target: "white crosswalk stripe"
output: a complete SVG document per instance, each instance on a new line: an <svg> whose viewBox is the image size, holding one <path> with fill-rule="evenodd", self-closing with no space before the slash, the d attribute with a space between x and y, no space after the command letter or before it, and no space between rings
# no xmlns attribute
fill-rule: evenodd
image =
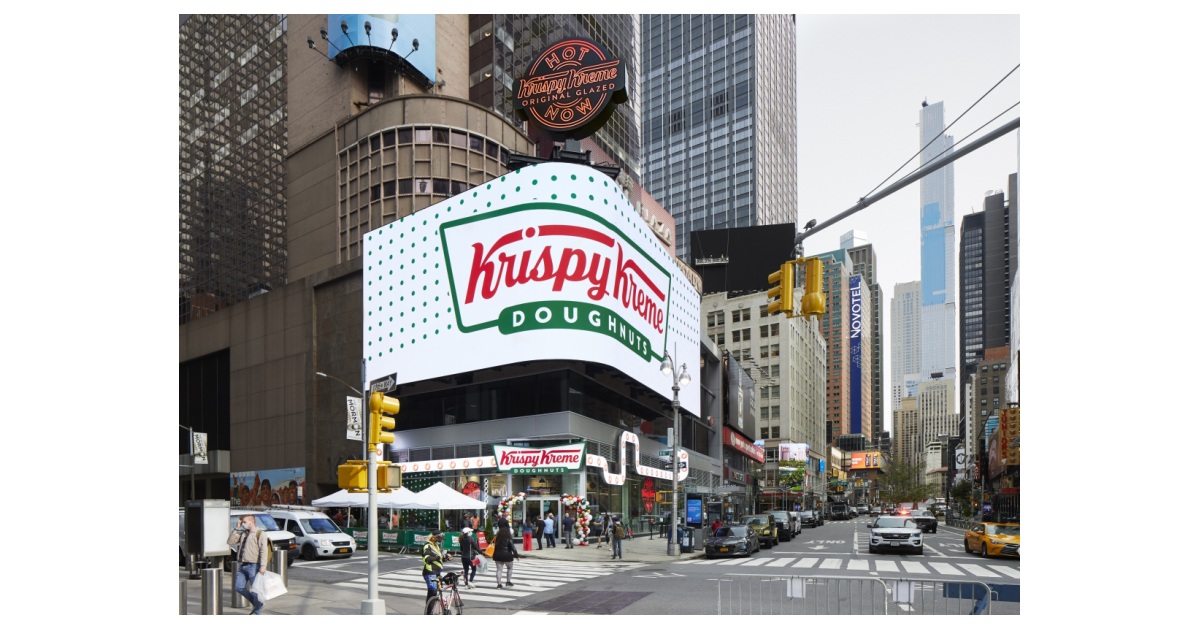
<svg viewBox="0 0 1200 627"><path fill-rule="evenodd" d="M1000 576L982 566L973 564L964 564L959 567L974 575L982 577L996 577Z"/></svg>
<svg viewBox="0 0 1200 627"><path fill-rule="evenodd" d="M929 571L921 564L917 562L902 562L902 565L905 571L909 573L924 574L929 574Z"/></svg>
<svg viewBox="0 0 1200 627"><path fill-rule="evenodd" d="M617 572L639 568L641 564L629 563L598 564L551 560L537 560L529 564L518 561L513 568L513 587L496 588L494 572L478 573L472 590L460 585L460 594L466 604L474 600L503 603L539 592L550 590L569 583L607 575ZM406 596L425 597L426 589L420 566L381 574L378 583L380 592ZM338 586L363 590L367 589L368 579L364 578L337 583Z"/></svg>
<svg viewBox="0 0 1200 627"><path fill-rule="evenodd" d="M869 570L870 568L868 560L862 559L850 559L847 565L847 569L852 570Z"/></svg>
<svg viewBox="0 0 1200 627"><path fill-rule="evenodd" d="M825 560L818 568L825 569L841 569L842 560L837 558L831 558Z"/></svg>
<svg viewBox="0 0 1200 627"><path fill-rule="evenodd" d="M795 565L795 567L800 568L810 568L820 560L817 558L801 558Z"/></svg>
<svg viewBox="0 0 1200 627"><path fill-rule="evenodd" d="M1005 574L1011 577L1019 579L1020 577L1020 571L1016 569L1007 566L999 565L989 565L989 567L1003 574Z"/></svg>
<svg viewBox="0 0 1200 627"><path fill-rule="evenodd" d="M947 563L941 562L930 562L929 566L933 567L938 573L945 575L959 575L962 573L953 566Z"/></svg>
<svg viewBox="0 0 1200 627"><path fill-rule="evenodd" d="M770 562L766 565L770 567L783 567L788 565L795 560L792 558L781 558Z"/></svg>
<svg viewBox="0 0 1200 627"><path fill-rule="evenodd" d="M895 562L882 560L876 560L875 564L876 566L876 570L882 572L900 572Z"/></svg>

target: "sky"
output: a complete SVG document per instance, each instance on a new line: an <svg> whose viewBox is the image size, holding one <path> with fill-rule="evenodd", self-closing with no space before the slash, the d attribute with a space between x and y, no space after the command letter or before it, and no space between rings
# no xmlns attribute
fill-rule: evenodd
<svg viewBox="0 0 1200 627"><path fill-rule="evenodd" d="M1020 18L1015 15L798 15L797 20L798 165L798 226L816 218L819 226L854 205L860 198L877 193L919 167L919 115L922 101L943 102L948 133L961 147L1020 115ZM876 252L878 282L882 295L884 350L883 360L884 428L891 429L890 360L890 304L895 284L920 280L919 182L906 187L804 240L804 253L810 255L840 248L840 237L852 229L866 235ZM1019 129L954 162L956 226L969 212L982 210L984 195L991 190L1007 190L1008 175L1019 171Z"/></svg>

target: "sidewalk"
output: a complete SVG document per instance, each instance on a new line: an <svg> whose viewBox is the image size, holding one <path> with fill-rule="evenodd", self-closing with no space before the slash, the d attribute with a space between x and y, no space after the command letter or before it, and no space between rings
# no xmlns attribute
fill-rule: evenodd
<svg viewBox="0 0 1200 627"><path fill-rule="evenodd" d="M289 576L288 593L266 603L264 610L265 615L358 615L362 613L363 592L357 589L303 581ZM703 548L697 545L697 551L673 556L667 556L667 539L653 537L657 534L647 533L622 542L623 563L667 563L704 557ZM581 562L613 563L611 546L605 546L598 549L595 544L578 545L568 550L560 540L556 548L537 549L537 542L533 541L533 551L522 550L523 542L518 541L518 551L523 559L548 559ZM397 595L379 594L387 614L419 615L423 613L423 599ZM201 614L201 580L189 580L186 569L179 569L179 580L187 582L187 602L188 614ZM230 605L232 573L223 573L221 583L221 600L223 614L248 614L251 608L247 602L245 608L235 608ZM498 606L493 608L471 607L470 615L512 615L514 610L510 607Z"/></svg>

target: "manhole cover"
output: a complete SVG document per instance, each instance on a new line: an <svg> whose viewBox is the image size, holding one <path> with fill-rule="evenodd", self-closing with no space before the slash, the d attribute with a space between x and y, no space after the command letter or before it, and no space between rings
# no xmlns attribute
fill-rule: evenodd
<svg viewBox="0 0 1200 627"><path fill-rule="evenodd" d="M619 592L597 591L580 591L563 597L539 603L525 609L535 611L558 612L605 615L616 613L650 594L649 592Z"/></svg>

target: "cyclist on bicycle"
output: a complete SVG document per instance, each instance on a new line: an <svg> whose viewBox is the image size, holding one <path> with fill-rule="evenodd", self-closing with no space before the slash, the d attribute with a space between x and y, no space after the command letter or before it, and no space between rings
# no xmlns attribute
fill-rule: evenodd
<svg viewBox="0 0 1200 627"><path fill-rule="evenodd" d="M426 609L428 615L432 606L428 601L438 595L438 579L443 567L443 562L450 556L442 550L443 532L439 530L433 530L422 550L423 565L422 576L427 586Z"/></svg>

